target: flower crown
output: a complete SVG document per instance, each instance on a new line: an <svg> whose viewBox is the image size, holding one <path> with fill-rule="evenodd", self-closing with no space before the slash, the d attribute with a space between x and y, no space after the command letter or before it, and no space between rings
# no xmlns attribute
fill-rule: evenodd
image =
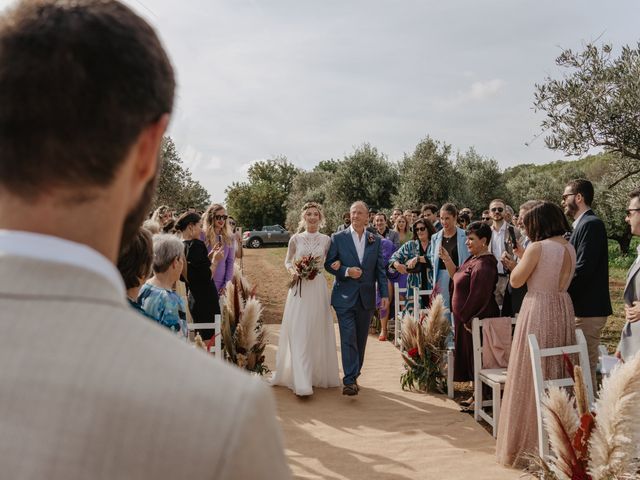
<svg viewBox="0 0 640 480"><path fill-rule="evenodd" d="M308 202L303 205L302 210L304 211L310 208L315 208L319 209L321 208L319 204L315 202Z"/></svg>

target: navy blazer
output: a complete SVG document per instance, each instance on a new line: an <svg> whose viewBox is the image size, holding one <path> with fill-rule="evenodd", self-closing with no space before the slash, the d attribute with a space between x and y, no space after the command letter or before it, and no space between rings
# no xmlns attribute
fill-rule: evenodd
<svg viewBox="0 0 640 480"><path fill-rule="evenodd" d="M576 251L576 272L568 290L572 300L576 317L602 317L612 315L609 287L608 252L608 243L605 225L595 214L591 209L584 213L577 227L571 234L570 241Z"/></svg>
<svg viewBox="0 0 640 480"><path fill-rule="evenodd" d="M357 305L359 299L364 309L373 310L376 306L376 281L381 297L388 297L388 290L385 266L382 254L381 237L365 230L364 235L366 235L363 261L360 263L350 229L346 229L332 235L330 248L325 260L325 269L336 277L332 290L331 303L336 310L347 310ZM358 267L362 269L362 275L358 280L345 276L347 267ZM337 260L342 264L338 270L331 269L331 264Z"/></svg>

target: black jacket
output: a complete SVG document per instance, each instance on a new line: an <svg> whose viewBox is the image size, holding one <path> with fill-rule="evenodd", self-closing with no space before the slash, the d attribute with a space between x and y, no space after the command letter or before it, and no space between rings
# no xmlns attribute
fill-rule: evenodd
<svg viewBox="0 0 640 480"><path fill-rule="evenodd" d="M587 210L584 214L577 227L571 235L570 242L575 248L577 254L575 275L569 287L569 291L577 317L600 317L612 315L612 309L609 290L608 255L608 242L604 223L596 216L592 210Z"/></svg>

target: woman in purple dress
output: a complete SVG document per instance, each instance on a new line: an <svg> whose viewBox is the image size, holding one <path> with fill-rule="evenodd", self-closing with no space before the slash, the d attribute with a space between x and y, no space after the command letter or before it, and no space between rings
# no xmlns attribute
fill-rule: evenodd
<svg viewBox="0 0 640 480"><path fill-rule="evenodd" d="M494 293L498 277L497 270L497 260L489 250L492 235L491 228L487 224L480 222L473 222L467 229L466 245L471 255L464 263L457 268L445 249L441 249L440 255L452 278L453 292L451 299L451 307L454 320L454 338L455 346L454 369L454 381L459 382L473 381L474 375L472 333L471 335L471 323L474 317L482 318L497 317L499 312Z"/></svg>
<svg viewBox="0 0 640 480"><path fill-rule="evenodd" d="M213 204L205 211L204 218L204 225L206 240L205 242L209 251L213 250L217 246L223 246L224 252L224 256L219 262L212 276L215 284L220 294L223 294L227 283L233 279L235 254L235 239L228 224L228 218L225 208L219 204Z"/></svg>

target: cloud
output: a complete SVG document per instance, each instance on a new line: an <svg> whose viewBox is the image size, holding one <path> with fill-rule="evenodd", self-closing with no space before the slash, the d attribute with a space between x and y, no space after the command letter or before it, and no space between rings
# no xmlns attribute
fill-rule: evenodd
<svg viewBox="0 0 640 480"><path fill-rule="evenodd" d="M484 82L474 82L471 86L471 90L465 95L472 99L481 100L495 95L504 87L506 83L501 79L494 79Z"/></svg>
<svg viewBox="0 0 640 480"><path fill-rule="evenodd" d="M495 78L487 81L477 81L472 83L468 89L464 90L449 98L439 99L435 102L438 106L444 109L453 108L467 103L485 100L498 94L503 89L507 82L499 78Z"/></svg>

